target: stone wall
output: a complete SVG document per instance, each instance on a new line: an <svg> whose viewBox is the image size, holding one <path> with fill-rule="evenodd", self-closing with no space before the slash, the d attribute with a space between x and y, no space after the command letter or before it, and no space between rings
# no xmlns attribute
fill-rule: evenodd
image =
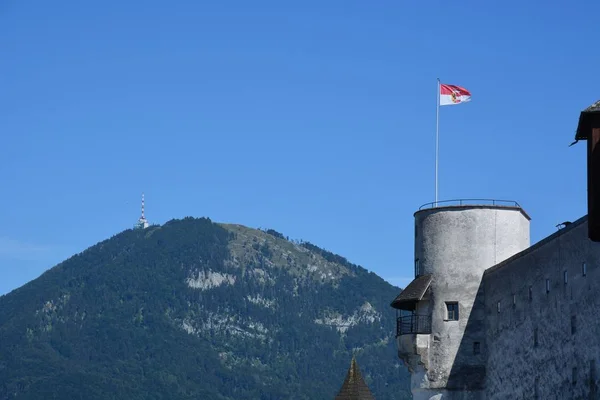
<svg viewBox="0 0 600 400"><path fill-rule="evenodd" d="M587 237L587 218L584 217L515 256L489 269L484 273L482 283L484 292L486 336L482 351L487 359L485 385L486 399L597 399L598 371L600 360L600 243L593 243Z"/></svg>

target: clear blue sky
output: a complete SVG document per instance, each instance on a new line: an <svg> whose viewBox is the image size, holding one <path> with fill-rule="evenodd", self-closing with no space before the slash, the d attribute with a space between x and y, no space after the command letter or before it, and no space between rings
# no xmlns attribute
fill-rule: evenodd
<svg viewBox="0 0 600 400"><path fill-rule="evenodd" d="M582 217L586 212L585 142L569 148L580 111L600 97L598 29L600 2L484 1L402 1L306 0L298 2L268 0L83 2L2 0L0 6L0 293L5 293L29 281L67 257L132 226L138 217L140 193L146 192L148 218L154 223L189 216L275 229L294 238L307 240L340 254L400 286L413 275L413 212L422 204L433 200L436 80L467 87L473 94L472 103L440 109L440 198L445 199L479 197L517 200L532 217L532 243L555 231L557 223Z"/></svg>

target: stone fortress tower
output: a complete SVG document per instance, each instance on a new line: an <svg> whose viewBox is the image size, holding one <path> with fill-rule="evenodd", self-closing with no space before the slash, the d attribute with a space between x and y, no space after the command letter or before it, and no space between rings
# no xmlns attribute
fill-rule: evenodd
<svg viewBox="0 0 600 400"><path fill-rule="evenodd" d="M574 142L587 140L587 214L575 221L563 223L558 231L530 246L529 217L517 202L490 200L462 200L432 203L421 207L415 214L414 280L390 303L398 312L396 335L399 355L411 373L411 391L415 400L585 399L600 400L600 377L596 369L600 361L600 221L600 100L581 112Z"/></svg>
<svg viewBox="0 0 600 400"><path fill-rule="evenodd" d="M414 400L446 398L475 399L484 398L482 393L485 376L485 361L482 357L482 349L485 345L484 316L481 312L471 312L475 302L482 302L480 283L485 270L527 248L530 244L529 217L516 202L488 200L462 200L453 202L438 202L436 207L431 204L425 206L415 213L415 278L392 303L393 307L403 311L405 315L399 319L397 338L400 358L405 362L411 372L411 387Z"/></svg>

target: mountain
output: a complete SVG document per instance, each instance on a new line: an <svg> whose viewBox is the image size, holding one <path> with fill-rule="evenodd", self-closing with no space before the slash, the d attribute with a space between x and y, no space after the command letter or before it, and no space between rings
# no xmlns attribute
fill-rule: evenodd
<svg viewBox="0 0 600 400"><path fill-rule="evenodd" d="M374 274L310 243L291 241L278 232L251 229L238 225L218 224L206 219L185 218L140 230L126 230L70 258L47 271L38 278L0 298L0 399L210 399L218 400L333 399L344 381L348 365L354 353L371 390L377 400L410 398L408 372L399 363L394 339L395 314L388 304L400 291Z"/></svg>

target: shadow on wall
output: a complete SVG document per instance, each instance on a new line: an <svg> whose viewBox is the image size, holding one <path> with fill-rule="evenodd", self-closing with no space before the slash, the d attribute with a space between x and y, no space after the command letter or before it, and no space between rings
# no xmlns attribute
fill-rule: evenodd
<svg viewBox="0 0 600 400"><path fill-rule="evenodd" d="M600 176L600 145L593 142L594 135L590 135L588 142L588 188L588 237L595 242L600 242L600 186L597 182L598 176Z"/></svg>
<svg viewBox="0 0 600 400"><path fill-rule="evenodd" d="M483 282L481 279L477 292L472 309L465 327L464 334L458 349L455 360L450 371L447 384L447 390L480 391L482 396L485 384L486 373L485 354L486 349L485 344L485 308ZM458 312L464 312L462 309ZM478 397L469 397L471 399Z"/></svg>

